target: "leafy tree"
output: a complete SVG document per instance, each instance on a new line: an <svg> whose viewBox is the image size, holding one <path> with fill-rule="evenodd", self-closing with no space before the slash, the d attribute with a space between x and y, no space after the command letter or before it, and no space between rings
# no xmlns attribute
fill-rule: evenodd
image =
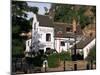
<svg viewBox="0 0 100 75"><path fill-rule="evenodd" d="M22 46L23 42L21 41L24 41L20 38L22 37L18 34L20 34L22 29L23 29L24 25L22 28L22 24L25 25L23 22L27 23L26 22L26 21L27 20L22 17L26 17L26 13L24 12L27 6L27 3L25 2L12 1L12 55L18 55L23 53L24 49L23 44Z"/></svg>
<svg viewBox="0 0 100 75"><path fill-rule="evenodd" d="M32 20L31 19L27 20L28 14L27 16L27 12L31 12L38 13L38 8L36 7L29 7L27 3L28 2L22 1L12 1L12 8L11 6L12 10L12 15L11 13L12 19L12 55L16 55L17 53L17 55L22 54L24 53L25 47L25 41L27 38L22 37L19 35L23 32L29 32L32 27L31 28L32 22Z"/></svg>
<svg viewBox="0 0 100 75"><path fill-rule="evenodd" d="M76 23L80 23L80 24L82 27L83 28L87 25L91 23L92 23L93 20L91 20L90 16L88 16L84 15L85 12L91 7L92 7L91 12L93 12L95 15L95 7L91 6L87 6L81 5L82 6L78 5L68 5L62 4L64 5L60 4L55 4L54 10L55 8L55 14L54 21L61 22L65 22L69 23L69 24L73 22L74 19L76 22ZM93 18L94 18L94 17L93 16Z"/></svg>
<svg viewBox="0 0 100 75"><path fill-rule="evenodd" d="M32 37L32 46L31 53L33 53L33 55L37 56L39 53L40 48L44 48L45 45L44 44L40 42L39 38L41 38L40 34L36 31L34 31Z"/></svg>
<svg viewBox="0 0 100 75"><path fill-rule="evenodd" d="M38 14L38 12L39 8L37 7L29 7L30 11L36 14Z"/></svg>
<svg viewBox="0 0 100 75"><path fill-rule="evenodd" d="M86 60L90 61L93 60L91 61L96 61L96 46L94 46L90 51L87 58L86 59Z"/></svg>
<svg viewBox="0 0 100 75"><path fill-rule="evenodd" d="M50 14L48 12L48 8L46 7L44 7L45 12L45 16L46 15Z"/></svg>
<svg viewBox="0 0 100 75"><path fill-rule="evenodd" d="M60 58L63 62L65 60L69 61L73 60L71 58L71 56L70 52L61 52L60 54Z"/></svg>

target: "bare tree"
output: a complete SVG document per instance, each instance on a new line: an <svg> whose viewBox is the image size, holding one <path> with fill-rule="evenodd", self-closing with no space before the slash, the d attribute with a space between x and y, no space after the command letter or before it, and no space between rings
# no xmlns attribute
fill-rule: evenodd
<svg viewBox="0 0 100 75"><path fill-rule="evenodd" d="M31 46L31 50L32 54L37 55L38 54L40 49L43 49L45 45L40 41L41 36L38 31L39 22L38 22L35 14L33 14L33 19L34 17L32 27L32 37Z"/></svg>
<svg viewBox="0 0 100 75"><path fill-rule="evenodd" d="M41 38L40 33L39 35L38 31L34 31L32 35L32 45L31 52L35 55L37 55L38 54L40 49L43 49L45 45L42 43L41 43L39 39Z"/></svg>

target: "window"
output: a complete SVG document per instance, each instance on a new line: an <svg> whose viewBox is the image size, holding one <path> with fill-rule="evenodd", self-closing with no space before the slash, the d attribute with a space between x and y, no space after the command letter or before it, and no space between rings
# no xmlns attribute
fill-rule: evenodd
<svg viewBox="0 0 100 75"><path fill-rule="evenodd" d="M44 54L44 50L43 49L39 49L39 52L42 56Z"/></svg>
<svg viewBox="0 0 100 75"><path fill-rule="evenodd" d="M51 34L46 34L46 41L51 41Z"/></svg>
<svg viewBox="0 0 100 75"><path fill-rule="evenodd" d="M46 51L49 51L50 49L51 48L46 48Z"/></svg>
<svg viewBox="0 0 100 75"><path fill-rule="evenodd" d="M63 41L61 41L61 46L65 46L65 42Z"/></svg>
<svg viewBox="0 0 100 75"><path fill-rule="evenodd" d="M34 30L36 30L36 23L34 23Z"/></svg>
<svg viewBox="0 0 100 75"><path fill-rule="evenodd" d="M66 27L66 31L69 32L71 32L71 28L70 27Z"/></svg>
<svg viewBox="0 0 100 75"><path fill-rule="evenodd" d="M27 42L28 44L29 47L29 41Z"/></svg>
<svg viewBox="0 0 100 75"><path fill-rule="evenodd" d="M44 53L49 54L51 53L51 48L46 48L46 52Z"/></svg>
<svg viewBox="0 0 100 75"><path fill-rule="evenodd" d="M70 42L70 45L73 45L73 42Z"/></svg>

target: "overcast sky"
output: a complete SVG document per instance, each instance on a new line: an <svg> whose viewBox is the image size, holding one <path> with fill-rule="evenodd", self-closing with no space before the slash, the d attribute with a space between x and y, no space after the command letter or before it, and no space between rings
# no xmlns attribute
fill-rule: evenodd
<svg viewBox="0 0 100 75"><path fill-rule="evenodd" d="M50 3L45 3L33 2L29 1L31 2L27 2L29 6L34 7L34 6L39 8L39 10L38 14L42 14L42 16L45 12L44 7L48 7L46 8L50 9L51 5Z"/></svg>

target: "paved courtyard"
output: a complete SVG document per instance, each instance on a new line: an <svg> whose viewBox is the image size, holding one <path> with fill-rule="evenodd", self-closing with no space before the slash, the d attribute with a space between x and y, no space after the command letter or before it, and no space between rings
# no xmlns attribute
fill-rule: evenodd
<svg viewBox="0 0 100 75"><path fill-rule="evenodd" d="M77 70L86 70L87 68L87 61L75 61L77 62L70 61L66 61L65 66L65 71L74 71L74 64L77 64ZM47 68L46 71L49 72L64 71L64 62L62 61L60 61L61 63L59 67L53 68ZM96 69L96 67L97 66L93 65L93 69ZM42 68L42 72L45 72L45 70L46 69Z"/></svg>
<svg viewBox="0 0 100 75"><path fill-rule="evenodd" d="M64 68L64 62L62 61L60 61L60 66L55 68L48 68L34 67L33 69L29 70L28 68L26 73L40 73L51 72L55 72L68 71L74 71L74 64L77 64L77 70L87 70L87 61L75 61L77 62L70 61L66 61L65 64L65 71ZM14 73L19 74L24 74L26 72L21 71L17 71ZM96 69L96 67L97 66L93 65L93 69Z"/></svg>

